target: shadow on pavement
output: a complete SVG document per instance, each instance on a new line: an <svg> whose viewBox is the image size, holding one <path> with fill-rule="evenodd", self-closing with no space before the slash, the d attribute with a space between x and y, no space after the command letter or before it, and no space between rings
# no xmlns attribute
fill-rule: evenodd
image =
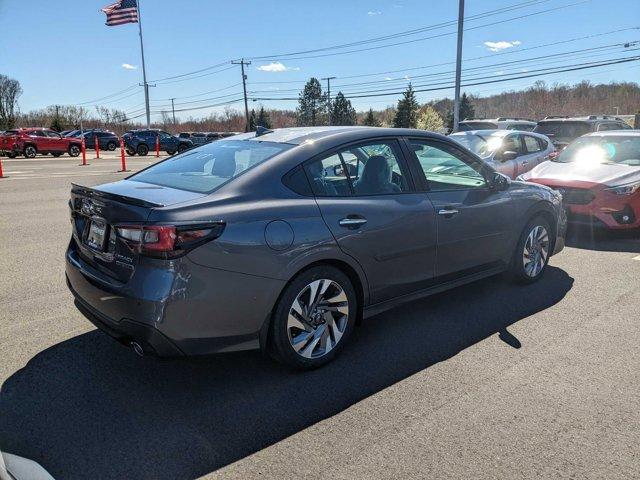
<svg viewBox="0 0 640 480"><path fill-rule="evenodd" d="M0 443L4 450L39 461L56 478L115 478L192 479L213 471L264 448L338 412L415 373L444 360L528 316L553 306L572 288L573 279L558 268L550 267L542 281L526 287L514 285L502 277L495 277L390 311L368 320L355 330L350 343L337 360L321 369L305 373L291 371L262 357L258 352L238 353L192 360L163 360L140 358L97 330L74 337L38 354L5 382L0 391ZM501 336L514 347L526 344L526 338L517 339L506 332Z"/></svg>
<svg viewBox="0 0 640 480"><path fill-rule="evenodd" d="M600 251L619 252L640 253L640 230L621 230L621 231L598 229L580 225L570 225L566 238L566 245L575 248Z"/></svg>

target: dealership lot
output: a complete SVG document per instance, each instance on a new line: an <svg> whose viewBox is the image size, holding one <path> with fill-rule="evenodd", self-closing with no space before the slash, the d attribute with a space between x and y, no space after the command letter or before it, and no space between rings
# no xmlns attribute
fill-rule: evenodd
<svg viewBox="0 0 640 480"><path fill-rule="evenodd" d="M640 411L640 330L638 326L640 295L640 241L635 234L595 234L586 229L571 230L566 250L552 259L544 280L527 287L515 286L499 276L394 310L368 320L336 362L314 372L294 373L251 352L191 360L159 360L138 357L93 328L75 308L64 281L63 257L70 230L67 202L71 182L92 185L121 178L119 156L109 152L94 160L89 152L89 166L79 167L79 158L2 159L6 179L0 180L0 419L0 443L4 450L37 460L57 478L254 478L260 477L347 478L467 477L484 478L637 478L640 474ZM130 170L141 169L156 160L152 156L127 158Z"/></svg>

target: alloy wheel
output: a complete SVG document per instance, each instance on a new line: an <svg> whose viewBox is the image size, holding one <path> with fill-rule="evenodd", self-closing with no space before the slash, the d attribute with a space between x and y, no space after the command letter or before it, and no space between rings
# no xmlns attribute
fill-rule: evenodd
<svg viewBox="0 0 640 480"><path fill-rule="evenodd" d="M533 278L539 275L545 266L549 253L549 236L545 226L537 225L530 232L525 242L523 252L523 264L526 275Z"/></svg>
<svg viewBox="0 0 640 480"><path fill-rule="evenodd" d="M33 158L35 157L37 152L34 146L27 146L24 151L24 153L25 157L29 158Z"/></svg>
<svg viewBox="0 0 640 480"><path fill-rule="evenodd" d="M333 350L340 341L348 325L349 303L347 296L343 288L335 280L325 279L319 279L312 282L302 289L295 299L289 311L287 323L287 332L290 344L299 355L306 358L320 358Z"/></svg>

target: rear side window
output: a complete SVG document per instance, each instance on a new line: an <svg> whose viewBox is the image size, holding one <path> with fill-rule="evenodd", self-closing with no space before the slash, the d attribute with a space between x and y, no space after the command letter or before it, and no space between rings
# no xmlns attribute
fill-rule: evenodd
<svg viewBox="0 0 640 480"><path fill-rule="evenodd" d="M553 140L570 141L585 134L590 132L592 128L590 123L577 121L547 121L539 123L533 131L547 136Z"/></svg>
<svg viewBox="0 0 640 480"><path fill-rule="evenodd" d="M331 155L307 164L307 174L314 193L318 196L348 196L353 195L360 196L394 194L404 192L409 190L406 173L400 163L400 156L399 147L395 141L388 142L373 142L347 147Z"/></svg>
<svg viewBox="0 0 640 480"><path fill-rule="evenodd" d="M524 141L526 152L527 153L533 153L537 152L541 150L541 146L538 141L538 139L534 137L529 135L525 135L524 137Z"/></svg>
<svg viewBox="0 0 640 480"><path fill-rule="evenodd" d="M210 143L197 150L191 150L175 156L154 165L130 177L131 180L200 193L209 193L247 170L292 147L291 145L281 143L267 142L229 140Z"/></svg>
<svg viewBox="0 0 640 480"><path fill-rule="evenodd" d="M286 175L283 178L283 182L288 188L297 193L301 195L307 196L311 196L313 192L307 178L302 166L298 166Z"/></svg>

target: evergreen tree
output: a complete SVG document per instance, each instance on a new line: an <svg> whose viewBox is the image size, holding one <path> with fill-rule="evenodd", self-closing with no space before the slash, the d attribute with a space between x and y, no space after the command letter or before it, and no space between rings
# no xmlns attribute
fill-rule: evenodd
<svg viewBox="0 0 640 480"><path fill-rule="evenodd" d="M51 129L57 132L59 132L63 130L64 126L61 121L59 116L54 116L54 117L50 126Z"/></svg>
<svg viewBox="0 0 640 480"><path fill-rule="evenodd" d="M270 116L268 112L261 106L261 107L258 114L256 122L256 125L261 126L265 128L270 129L272 128L272 124Z"/></svg>
<svg viewBox="0 0 640 480"><path fill-rule="evenodd" d="M348 126L356 124L356 114L355 110L352 106L350 100L346 99L342 92L338 92L333 102L331 109L331 121L332 125L341 125Z"/></svg>
<svg viewBox="0 0 640 480"><path fill-rule="evenodd" d="M410 83L402 98L398 101L398 103L396 114L394 118L393 125L396 128L416 128L417 124L417 112L419 108L412 85Z"/></svg>
<svg viewBox="0 0 640 480"><path fill-rule="evenodd" d="M418 115L417 128L424 130L437 132L441 131L444 127L444 122L442 118L436 110L430 105L424 105L420 110Z"/></svg>
<svg viewBox="0 0 640 480"><path fill-rule="evenodd" d="M256 114L254 109L252 109L249 116L249 122L248 131L256 131L257 122L256 118Z"/></svg>
<svg viewBox="0 0 640 480"><path fill-rule="evenodd" d="M376 127L380 127L381 125L380 121L378 119L371 108L370 108L363 120L363 125L367 126Z"/></svg>
<svg viewBox="0 0 640 480"><path fill-rule="evenodd" d="M297 124L300 126L314 126L323 124L326 111L326 100L323 95L321 85L317 78L311 78L306 84L299 96L299 105L297 109Z"/></svg>
<svg viewBox="0 0 640 480"><path fill-rule="evenodd" d="M470 98L464 93L463 93L460 100L460 109L459 118L461 122L465 119L470 119L474 118L475 114L475 110ZM450 111L447 117L447 126L451 131L453 128L453 111Z"/></svg>

